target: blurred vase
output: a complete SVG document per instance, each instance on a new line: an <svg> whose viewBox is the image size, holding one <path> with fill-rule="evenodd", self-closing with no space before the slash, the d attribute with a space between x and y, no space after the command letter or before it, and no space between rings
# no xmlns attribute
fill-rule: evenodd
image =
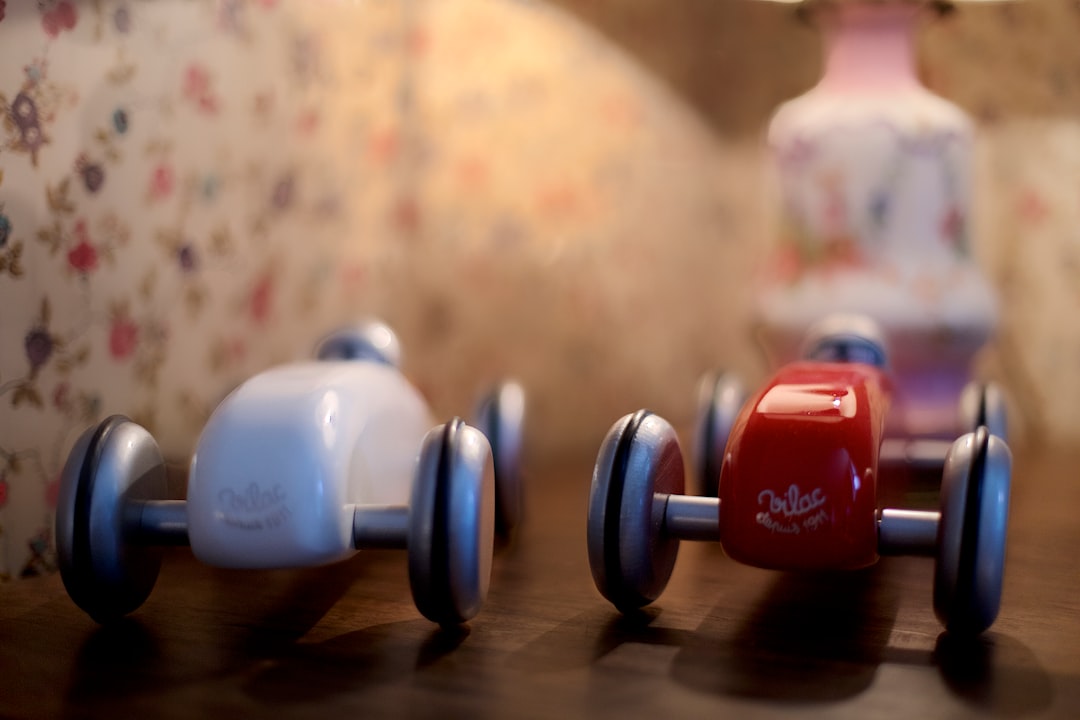
<svg viewBox="0 0 1080 720"><path fill-rule="evenodd" d="M973 124L961 109L925 89L916 76L913 35L925 11L919 3L894 1L819 3L816 16L824 36L824 73L818 84L805 94L781 105L771 121L768 137L778 179L780 204L779 237L759 300L761 336L774 365L796 358L806 327L826 315L853 311L871 316L884 330L897 387L892 423L896 432L919 436L950 435L955 432L957 396L969 376L974 355L989 339L997 321L996 297L971 256L971 165Z"/></svg>

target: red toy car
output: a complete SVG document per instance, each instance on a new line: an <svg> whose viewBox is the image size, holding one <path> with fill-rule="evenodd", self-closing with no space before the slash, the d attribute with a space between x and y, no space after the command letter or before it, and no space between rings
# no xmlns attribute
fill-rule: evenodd
<svg viewBox="0 0 1080 720"><path fill-rule="evenodd" d="M680 539L718 540L731 558L758 567L787 570L857 569L875 563L881 555L909 554L935 556L934 607L940 620L950 632L976 634L991 626L998 613L1002 585L1012 458L1004 439L991 430L1004 427L1003 405L995 388L974 388L965 402L975 431L962 435L944 452L939 512L882 507L881 470L899 452L932 464L938 454L933 445L912 449L886 439L891 384L883 345L865 325L840 322L809 339L806 360L783 367L738 412L725 436L714 496L685 496L683 457L675 430L662 418L643 409L616 422L604 440L593 475L588 514L589 560L597 587L620 611L638 608L660 597L672 570ZM730 386L711 395L730 404ZM705 413L722 414L716 402Z"/></svg>

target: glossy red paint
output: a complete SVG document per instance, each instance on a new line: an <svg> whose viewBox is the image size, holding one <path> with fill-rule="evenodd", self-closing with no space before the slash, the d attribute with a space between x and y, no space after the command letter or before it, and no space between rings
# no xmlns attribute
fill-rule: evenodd
<svg viewBox="0 0 1080 720"><path fill-rule="evenodd" d="M755 398L745 405L730 436L719 482L721 539L725 552L735 560L755 566L779 569L852 569L866 566L877 561L876 494L879 452L889 400L889 379L879 368L861 364L797 362L782 368Z"/></svg>

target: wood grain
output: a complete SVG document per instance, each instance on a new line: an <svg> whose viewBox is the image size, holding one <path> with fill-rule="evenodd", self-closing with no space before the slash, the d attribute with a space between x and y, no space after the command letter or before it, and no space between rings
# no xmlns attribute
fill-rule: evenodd
<svg viewBox="0 0 1080 720"><path fill-rule="evenodd" d="M1080 717L1080 484L1075 480L1080 451L1059 451L1017 458L1005 596L999 622L977 642L961 643L942 635L931 608L932 561L895 557L861 573L796 575L762 571L734 564L715 545L684 544L670 586L658 603L631 618L618 615L593 588L585 554L585 506L592 459L530 470L529 518L518 541L498 555L488 604L479 617L460 630L441 630L420 617L411 603L403 554L387 551L362 553L347 563L311 570L271 572L222 571L199 565L185 549L170 551L159 583L146 605L117 626L98 627L68 600L58 576L0 585L0 717L296 717L353 715L359 717L805 717L850 718Z"/></svg>

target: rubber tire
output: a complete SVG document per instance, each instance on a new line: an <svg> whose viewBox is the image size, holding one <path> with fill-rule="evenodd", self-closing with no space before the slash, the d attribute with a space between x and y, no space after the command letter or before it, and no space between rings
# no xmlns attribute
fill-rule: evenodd
<svg viewBox="0 0 1080 720"><path fill-rule="evenodd" d="M131 501L164 499L167 494L166 465L156 442L145 429L123 416L115 415L86 430L73 447L61 475L56 514L57 557L63 583L74 602L96 621L103 624L120 618L141 606L152 591L160 570L162 551L160 547L133 542Z"/></svg>
<svg viewBox="0 0 1080 720"><path fill-rule="evenodd" d="M609 431L601 447L591 483L587 525L589 565L597 588L619 611L629 612L655 601L666 587L677 557L679 541L665 533L663 526L664 504L669 494L683 494L684 466L676 434L668 421L644 410L618 420Z"/></svg>
<svg viewBox="0 0 1080 720"><path fill-rule="evenodd" d="M747 399L747 392L744 384L736 374L721 372L704 376L698 383L693 462L698 494L707 497L718 497L719 479L729 435Z"/></svg>
<svg viewBox="0 0 1080 720"><path fill-rule="evenodd" d="M934 609L939 619L950 633L958 635L977 635L991 626L999 612L1004 570L1011 469L1011 455L1005 441L991 434L985 426L960 438L953 444L945 464L941 489L941 515L939 524L934 587Z"/></svg>
<svg viewBox="0 0 1080 720"><path fill-rule="evenodd" d="M407 544L410 585L416 606L425 617L441 625L457 625L470 619L478 613L487 595L492 563L494 536L494 471L489 443L480 431L455 419L430 431L423 440L409 511Z"/></svg>

